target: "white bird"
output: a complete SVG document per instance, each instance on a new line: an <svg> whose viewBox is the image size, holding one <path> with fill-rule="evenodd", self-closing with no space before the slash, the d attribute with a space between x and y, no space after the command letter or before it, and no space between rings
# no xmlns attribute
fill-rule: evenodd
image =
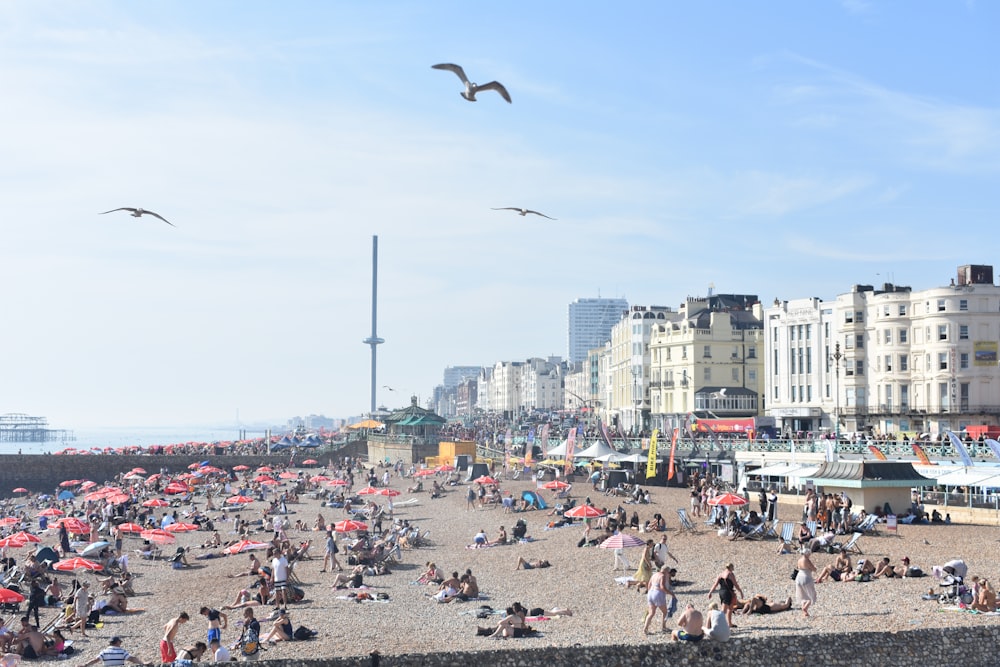
<svg viewBox="0 0 1000 667"><path fill-rule="evenodd" d="M528 214L532 214L536 215L552 220L558 220L542 213L524 208L514 207L507 207L495 208L491 207L491 210L510 210L518 212L522 217Z"/></svg>
<svg viewBox="0 0 1000 667"><path fill-rule="evenodd" d="M480 85L469 81L464 72L463 68L454 64L444 63L431 66L432 68L454 72L461 80L465 86L465 91L459 94L468 101L476 102L476 94L482 91L494 90L500 94L508 103L512 102L510 95L504 86L496 81L492 81L486 84Z"/></svg>
<svg viewBox="0 0 1000 667"><path fill-rule="evenodd" d="M724 398L726 395L726 388L724 387L717 392L710 393L710 398L717 399Z"/></svg>
<svg viewBox="0 0 1000 667"><path fill-rule="evenodd" d="M118 211L129 211L133 217L139 218L143 215L150 215L159 219L171 226L177 227L158 214L152 211L141 208L122 207L101 213L101 214L105 214Z"/></svg>

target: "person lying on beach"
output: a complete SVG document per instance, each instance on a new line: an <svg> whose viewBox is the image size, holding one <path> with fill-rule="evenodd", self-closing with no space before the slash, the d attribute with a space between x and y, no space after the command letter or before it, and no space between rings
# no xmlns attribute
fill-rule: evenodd
<svg viewBox="0 0 1000 667"><path fill-rule="evenodd" d="M269 579L263 576L258 578L257 582L252 587L241 589L238 593L236 599L232 604L224 606L224 610L255 606L259 604L267 604L270 597L270 592Z"/></svg>
<svg viewBox="0 0 1000 667"><path fill-rule="evenodd" d="M770 614L789 610L792 606L792 600L790 596L786 601L778 603L769 602L765 595L758 594L746 601L738 611L743 614Z"/></svg>
<svg viewBox="0 0 1000 667"><path fill-rule="evenodd" d="M871 578L875 571L875 565L867 559L862 558L858 560L856 568L849 576L855 581L870 581Z"/></svg>
<svg viewBox="0 0 1000 667"><path fill-rule="evenodd" d="M529 570L539 568L547 568L551 566L551 564L548 560L542 559L531 561L526 560L523 556L519 556L515 569L515 570L522 569Z"/></svg>
<svg viewBox="0 0 1000 667"><path fill-rule="evenodd" d="M364 565L358 565L348 572L344 572L336 574L331 587L334 589L347 587L354 588L359 588L363 586L363 578L366 568Z"/></svg>
<svg viewBox="0 0 1000 667"><path fill-rule="evenodd" d="M214 531L212 536L206 542L201 544L200 548L205 549L214 548L219 548L222 544L222 540L220 535L218 531Z"/></svg>
<svg viewBox="0 0 1000 667"><path fill-rule="evenodd" d="M897 566L891 565L890 557L883 557L875 567L872 578L877 578L881 577L888 578L900 578L904 577L906 573L906 569L903 565Z"/></svg>

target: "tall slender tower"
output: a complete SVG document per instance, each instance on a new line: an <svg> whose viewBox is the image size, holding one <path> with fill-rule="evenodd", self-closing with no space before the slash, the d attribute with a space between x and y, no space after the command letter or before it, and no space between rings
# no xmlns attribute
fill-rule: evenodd
<svg viewBox="0 0 1000 667"><path fill-rule="evenodd" d="M385 342L382 338L377 337L377 280L378 270L377 266L378 258L378 237L374 234L373 239L372 272L372 324L370 337L364 339L363 343L371 347L371 383L370 412L374 413L376 409L377 353L377 346Z"/></svg>

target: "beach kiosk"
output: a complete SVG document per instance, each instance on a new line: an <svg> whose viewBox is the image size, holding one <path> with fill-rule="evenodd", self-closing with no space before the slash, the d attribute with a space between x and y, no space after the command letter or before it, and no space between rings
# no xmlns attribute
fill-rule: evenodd
<svg viewBox="0 0 1000 667"><path fill-rule="evenodd" d="M818 492L838 494L845 493L851 498L855 511L863 507L869 513L881 512L887 502L894 513L903 513L911 505L911 490L916 487L935 486L937 481L920 475L909 462L878 461L840 461L823 463L816 472L802 479L812 481Z"/></svg>

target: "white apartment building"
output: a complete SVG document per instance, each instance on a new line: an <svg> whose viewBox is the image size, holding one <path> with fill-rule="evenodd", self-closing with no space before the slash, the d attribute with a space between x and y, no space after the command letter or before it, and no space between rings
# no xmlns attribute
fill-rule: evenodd
<svg viewBox="0 0 1000 667"><path fill-rule="evenodd" d="M603 418L625 433L638 433L648 428L650 406L649 399L650 341L653 329L677 316L670 308L661 306L641 306L633 305L612 329L608 370L610 374L608 402L602 409Z"/></svg>
<svg viewBox="0 0 1000 667"><path fill-rule="evenodd" d="M478 381L477 406L481 410L502 413L510 418L524 412L561 409L563 404L563 367L561 359L554 357L549 359L532 358L524 362L511 362L499 361L491 367L483 369Z"/></svg>
<svg viewBox="0 0 1000 667"><path fill-rule="evenodd" d="M885 283L880 290L868 285L857 285L831 302L805 298L777 304L765 312L768 414L777 418L783 431L826 431L918 434L924 432L935 435L977 424L997 424L1000 416L1000 371L996 355L1000 342L1000 288L993 284L993 267L982 265L959 266L958 277L951 285L914 292L910 288Z"/></svg>

